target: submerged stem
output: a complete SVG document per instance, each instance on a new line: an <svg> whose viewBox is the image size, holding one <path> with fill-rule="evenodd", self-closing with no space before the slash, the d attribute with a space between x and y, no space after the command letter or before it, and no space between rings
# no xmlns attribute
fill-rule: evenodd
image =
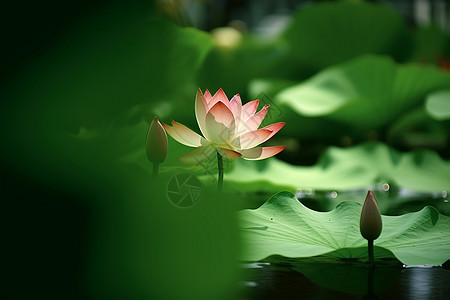
<svg viewBox="0 0 450 300"><path fill-rule="evenodd" d="M222 157L219 152L217 152L218 166L218 192L222 193L223 179L223 161Z"/></svg>
<svg viewBox="0 0 450 300"><path fill-rule="evenodd" d="M158 177L159 165L159 163L157 162L153 162L153 175L155 178Z"/></svg>
<svg viewBox="0 0 450 300"><path fill-rule="evenodd" d="M370 267L374 267L374 257L373 244L373 240L368 240L368 251L369 261Z"/></svg>
<svg viewBox="0 0 450 300"><path fill-rule="evenodd" d="M368 281L367 296L363 299L377 299L374 292L374 272L375 268L372 266L370 266L368 272Z"/></svg>

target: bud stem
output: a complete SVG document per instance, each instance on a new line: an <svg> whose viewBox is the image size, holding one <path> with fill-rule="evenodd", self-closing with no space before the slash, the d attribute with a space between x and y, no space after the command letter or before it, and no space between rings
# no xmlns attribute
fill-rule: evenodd
<svg viewBox="0 0 450 300"><path fill-rule="evenodd" d="M223 180L223 161L222 157L219 152L217 152L218 166L218 192L220 193L222 192Z"/></svg>
<svg viewBox="0 0 450 300"><path fill-rule="evenodd" d="M159 165L159 163L157 162L153 162L153 175L156 179L158 177Z"/></svg>
<svg viewBox="0 0 450 300"><path fill-rule="evenodd" d="M373 240L368 240L368 251L369 261L370 267L374 267L374 257L373 244Z"/></svg>

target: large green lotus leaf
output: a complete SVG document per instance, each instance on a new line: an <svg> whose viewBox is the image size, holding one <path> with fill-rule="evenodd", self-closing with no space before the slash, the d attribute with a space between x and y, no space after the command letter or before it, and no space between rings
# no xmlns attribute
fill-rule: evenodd
<svg viewBox="0 0 450 300"><path fill-rule="evenodd" d="M230 187L246 190L277 191L284 189L294 191L299 188L308 188L322 190L345 190L366 188L381 183L392 183L398 186L416 191L431 192L450 190L450 163L443 160L433 151L418 151L403 153L397 151L381 143L364 144L349 148L330 147L322 156L317 164L313 166L295 166L274 158L261 161L253 161L237 160L232 171L225 175L226 184Z"/></svg>
<svg viewBox="0 0 450 300"><path fill-rule="evenodd" d="M343 64L325 69L307 81L287 88L275 96L275 101L288 106L302 116L316 117L323 116L364 129L373 129L382 127L393 121L406 111L422 102L429 93L439 89L450 87L450 74L439 71L436 67L412 64L408 65L398 65L389 58L376 56L364 56Z"/></svg>
<svg viewBox="0 0 450 300"><path fill-rule="evenodd" d="M448 90L443 90L435 92L431 94L427 97L426 104L426 109L429 114L434 118L438 120L446 120L450 119L450 89L446 89Z"/></svg>
<svg viewBox="0 0 450 300"><path fill-rule="evenodd" d="M412 41L407 31L401 16L388 6L365 3L340 3L325 3L315 4L298 11L283 36L290 44L292 48L292 60L297 64L292 64L316 70L351 59L363 54L388 54L401 61L408 55Z"/></svg>
<svg viewBox="0 0 450 300"><path fill-rule="evenodd" d="M352 202L342 202L331 212L317 212L302 205L293 194L286 192L281 192L272 197L258 209L252 210L244 210L239 213L241 223L242 239L246 246L241 259L247 261L258 261L273 255L280 255L288 257L309 257L325 255L342 258L365 259L367 255L366 251L367 242L361 235L359 231L359 218L362 206L358 203ZM435 208L428 206L420 211L399 216L382 216L383 224L383 230L379 238L374 242L375 246L374 253L376 259L395 257L406 265L419 265L424 264L439 265L450 259L450 217L441 215Z"/></svg>

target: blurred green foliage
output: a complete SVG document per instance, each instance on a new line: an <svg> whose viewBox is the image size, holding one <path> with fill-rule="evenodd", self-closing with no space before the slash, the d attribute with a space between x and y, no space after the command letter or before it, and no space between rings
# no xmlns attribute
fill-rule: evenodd
<svg viewBox="0 0 450 300"><path fill-rule="evenodd" d="M365 56L354 60L325 69L306 81L283 88L275 95L275 103L282 106L286 111L294 112L303 117L312 118L320 117L335 123L342 128L326 132L329 136L338 135L338 139L348 139L352 141L360 141L367 138L371 135L378 140L410 148L417 146L448 148L448 123L436 121L423 115L424 120L429 126L421 129L422 136L413 136L417 128L408 129L404 127L399 130L399 125L405 122L407 117L419 110L424 111L424 101L431 92L450 87L450 74L441 71L435 67L412 64L404 65L398 65L388 58L376 56ZM290 137L296 135L295 128L289 132ZM442 95L442 103L448 102L446 95ZM297 130L297 134L302 138L303 130ZM274 86L278 83L265 82L269 86ZM289 116L290 118L295 120L297 116ZM416 124L423 120L413 120ZM442 111L445 115L445 104Z"/></svg>
<svg viewBox="0 0 450 300"><path fill-rule="evenodd" d="M239 245L233 206L223 198L205 187L198 205L186 210L173 206L167 199L167 182L173 172L166 173L157 181L145 171L152 166L147 160L144 168L126 162L126 156L137 150L144 150L145 136L149 122L155 112L164 117L188 113L191 109L178 109L192 104L184 98L186 91L190 96L195 89L192 81L212 43L208 34L191 28L181 28L165 20L150 16L148 10L128 5L110 4L98 13L74 26L57 44L17 74L2 91L1 127L2 147L2 163L8 167L5 175L16 179L1 189L10 214L5 219L11 223L12 236L16 242L7 251L14 258L16 250L27 258L7 266L12 272L10 289L16 289L16 297L76 298L115 299L234 299L239 275L237 260ZM72 282L70 287L54 288L46 282ZM56 254L52 251L38 251L30 242L46 244L38 248L59 250ZM22 279L18 269L29 274ZM32 186L40 186L40 196ZM66 269L59 267L62 261Z"/></svg>
<svg viewBox="0 0 450 300"><path fill-rule="evenodd" d="M385 127L397 119L402 114L423 101L426 95L433 91L450 86L450 74L440 72L437 68L413 65L403 66L398 66L390 60L383 57L366 56L343 65L340 65L324 70L305 82L282 90L276 95L277 103L287 105L293 110L301 115L310 117L325 116L343 123L348 123L354 127L364 129L377 129Z"/></svg>
<svg viewBox="0 0 450 300"><path fill-rule="evenodd" d="M284 189L293 191L297 189L330 190L344 191L361 189L386 183L412 190L426 192L450 190L450 163L442 159L432 151L419 151L407 153L401 153L380 143L381 144L364 144L345 149L333 147L328 148L315 166L295 166L276 159L256 162L241 160L237 162L234 169L229 173L228 180L230 186L238 190L255 190L275 192Z"/></svg>
<svg viewBox="0 0 450 300"><path fill-rule="evenodd" d="M435 119L440 120L446 120L450 119L450 101L447 99L450 99L450 90L448 89L446 90L440 90L435 92L428 95L426 102L426 109L429 114Z"/></svg>
<svg viewBox="0 0 450 300"><path fill-rule="evenodd" d="M309 69L315 72L325 67L339 63L366 54L382 54L390 56L399 61L404 61L409 57L411 49L412 39L403 19L395 10L388 6L377 4L343 2L338 4L325 2L313 5L294 14L292 21L282 36L289 42L290 48L289 64L299 69L304 68Z"/></svg>

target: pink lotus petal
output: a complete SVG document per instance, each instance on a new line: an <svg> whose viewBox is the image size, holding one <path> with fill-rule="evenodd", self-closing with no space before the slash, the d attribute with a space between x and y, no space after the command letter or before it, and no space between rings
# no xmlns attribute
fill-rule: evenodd
<svg viewBox="0 0 450 300"><path fill-rule="evenodd" d="M182 124L172 120L171 122L174 129L181 138L191 144L196 146L197 147L202 145L202 140L203 142L204 138L198 134Z"/></svg>
<svg viewBox="0 0 450 300"><path fill-rule="evenodd" d="M241 99L239 94L236 94L230 101L230 110L232 111L235 121L235 127L238 128L239 128L240 120L241 116L242 104Z"/></svg>
<svg viewBox="0 0 450 300"><path fill-rule="evenodd" d="M254 115L257 109L259 102L259 100L254 100L245 104L242 108L241 118L241 122L243 122L247 121L250 117Z"/></svg>
<svg viewBox="0 0 450 300"><path fill-rule="evenodd" d="M238 152L229 149L218 147L217 146L217 151L218 151L220 155L229 159L236 159L241 157L242 155Z"/></svg>
<svg viewBox="0 0 450 300"><path fill-rule="evenodd" d="M206 124L206 137L212 142L220 144L224 144L228 142L234 136L235 132L235 126L234 117L232 113L222 102L219 102L207 113L205 122Z"/></svg>
<svg viewBox="0 0 450 300"><path fill-rule="evenodd" d="M261 129L271 130L272 132L263 142L267 141L268 140L278 132L286 123L284 122L278 122L264 127Z"/></svg>
<svg viewBox="0 0 450 300"><path fill-rule="evenodd" d="M221 102L217 102L210 110L207 114L211 114L214 118L216 122L224 124L225 126L229 128L232 123L234 122L234 118L233 114L230 109Z"/></svg>
<svg viewBox="0 0 450 300"><path fill-rule="evenodd" d="M222 103L229 108L230 106L230 104L228 98L222 89L220 88L216 93L211 99L208 103L208 107L211 109L215 105L220 102Z"/></svg>
<svg viewBox="0 0 450 300"><path fill-rule="evenodd" d="M206 128L205 121L207 109L207 104L205 99L206 95L206 91L204 96L200 89L198 89L195 101L195 113L198 125L199 125L200 130L205 137Z"/></svg>
<svg viewBox="0 0 450 300"><path fill-rule="evenodd" d="M241 116L242 104L241 99L239 94L236 94L230 101L230 106L229 104L230 109L235 117L235 119L236 119Z"/></svg>
<svg viewBox="0 0 450 300"><path fill-rule="evenodd" d="M230 105L233 102L237 104L240 107L242 107L242 102L239 94L235 94L237 95L234 95L232 99L230 101Z"/></svg>
<svg viewBox="0 0 450 300"><path fill-rule="evenodd" d="M179 134L178 133L172 126L162 123L162 125L167 133L173 138L180 143L190 147L197 147L197 145L186 140Z"/></svg>
<svg viewBox="0 0 450 300"><path fill-rule="evenodd" d="M179 160L181 163L188 164L198 164L210 158L215 152L214 147L213 147L209 145L207 146L202 146L180 157Z"/></svg>
<svg viewBox="0 0 450 300"><path fill-rule="evenodd" d="M261 124L267 113L269 109L270 105L266 104L260 111L249 118L245 123L241 124L240 128L239 129L239 134L243 134L244 133L256 130Z"/></svg>
<svg viewBox="0 0 450 300"><path fill-rule="evenodd" d="M244 150L240 151L240 154L241 152L243 158L247 160L261 160L275 155L285 149L285 146L275 146L271 147L261 147Z"/></svg>
<svg viewBox="0 0 450 300"><path fill-rule="evenodd" d="M208 89L207 88L204 94L205 102L208 103L209 103L212 97L212 96Z"/></svg>
<svg viewBox="0 0 450 300"><path fill-rule="evenodd" d="M231 143L232 146L238 149L247 149L252 148L260 144L266 140L267 140L267 138L272 132L271 130L261 129L253 131L249 132L248 132L235 138Z"/></svg>

